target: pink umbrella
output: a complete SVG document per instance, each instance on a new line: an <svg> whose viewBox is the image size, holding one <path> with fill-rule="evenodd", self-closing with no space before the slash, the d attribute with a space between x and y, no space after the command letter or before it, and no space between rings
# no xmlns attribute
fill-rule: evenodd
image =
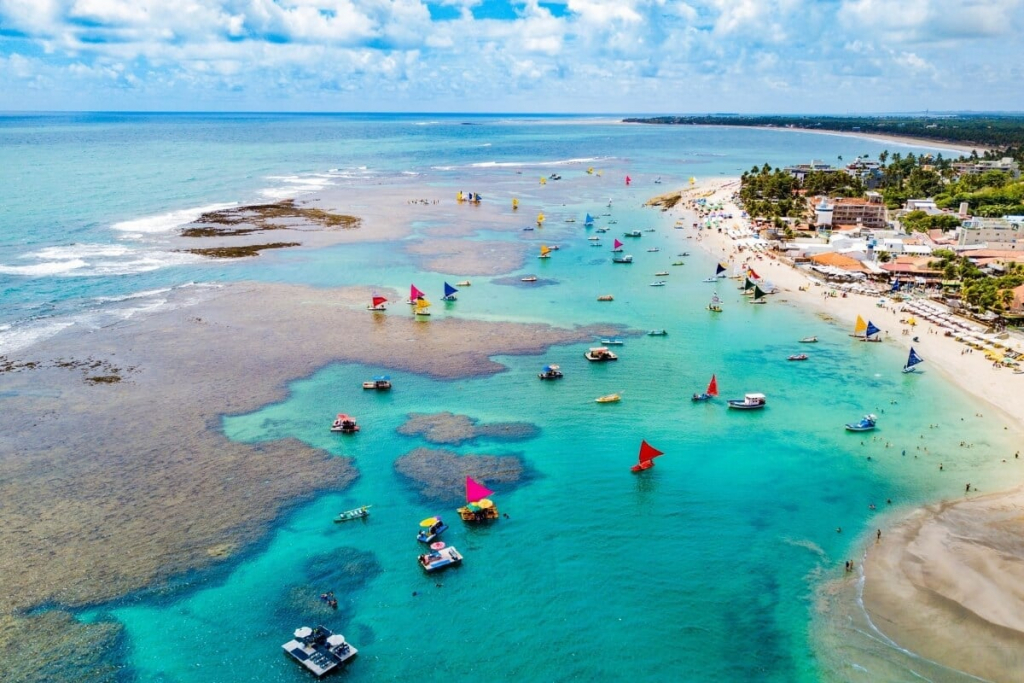
<svg viewBox="0 0 1024 683"><path fill-rule="evenodd" d="M444 548L446 544L444 543L446 542L438 541L431 544L430 548L434 550L439 550Z"/></svg>

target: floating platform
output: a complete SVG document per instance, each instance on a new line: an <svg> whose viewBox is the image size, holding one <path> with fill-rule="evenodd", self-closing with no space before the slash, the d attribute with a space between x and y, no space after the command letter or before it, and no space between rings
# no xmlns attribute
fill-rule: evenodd
<svg viewBox="0 0 1024 683"><path fill-rule="evenodd" d="M325 627L318 626L315 628L303 627L295 631L293 639L282 645L284 651L319 678L345 664L357 655L358 650L346 642L343 635L334 633Z"/></svg>

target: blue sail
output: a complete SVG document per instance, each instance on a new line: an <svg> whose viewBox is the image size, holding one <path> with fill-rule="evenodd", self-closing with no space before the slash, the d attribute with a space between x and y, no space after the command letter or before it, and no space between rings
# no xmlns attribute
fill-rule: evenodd
<svg viewBox="0 0 1024 683"><path fill-rule="evenodd" d="M924 359L917 354L915 350L911 347L908 359L905 367L909 368L923 362Z"/></svg>
<svg viewBox="0 0 1024 683"><path fill-rule="evenodd" d="M871 321L868 321L867 330L866 328L865 337L870 337L881 332L881 330L875 326L873 324Z"/></svg>
<svg viewBox="0 0 1024 683"><path fill-rule="evenodd" d="M444 296L449 297L453 295L459 291L456 288L451 286L449 283L445 282L444 285Z"/></svg>
<svg viewBox="0 0 1024 683"><path fill-rule="evenodd" d="M726 271L726 269L724 265L718 262L716 270L716 275L720 274Z"/></svg>
<svg viewBox="0 0 1024 683"><path fill-rule="evenodd" d="M592 224L594 221L593 217L588 213L587 212L585 219L585 224Z"/></svg>

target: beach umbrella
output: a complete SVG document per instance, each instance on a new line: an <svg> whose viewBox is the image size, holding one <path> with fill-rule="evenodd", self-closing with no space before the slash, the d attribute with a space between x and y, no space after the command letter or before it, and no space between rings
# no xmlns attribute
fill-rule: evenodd
<svg viewBox="0 0 1024 683"><path fill-rule="evenodd" d="M438 541L431 544L430 548L434 550L438 550L442 549L446 546L445 542L441 541Z"/></svg>
<svg viewBox="0 0 1024 683"><path fill-rule="evenodd" d="M420 523L420 527L431 527L441 520L437 517L432 517L424 519Z"/></svg>
<svg viewBox="0 0 1024 683"><path fill-rule="evenodd" d="M489 509L495 507L492 501L488 499L482 499L477 501L476 505L483 509Z"/></svg>
<svg viewBox="0 0 1024 683"><path fill-rule="evenodd" d="M309 627L302 627L295 630L294 635L297 638L305 638L312 634L312 629Z"/></svg>

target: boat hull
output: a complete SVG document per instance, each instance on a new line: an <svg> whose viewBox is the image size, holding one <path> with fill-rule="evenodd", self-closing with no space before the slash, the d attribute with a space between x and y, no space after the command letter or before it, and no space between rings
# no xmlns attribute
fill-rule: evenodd
<svg viewBox="0 0 1024 683"><path fill-rule="evenodd" d="M852 432L861 432L872 431L876 429L876 425L867 426L863 426L851 424L844 425L846 430Z"/></svg>
<svg viewBox="0 0 1024 683"><path fill-rule="evenodd" d="M767 405L763 403L759 404L747 404L740 400L728 400L728 408L738 410L756 410L763 409Z"/></svg>

